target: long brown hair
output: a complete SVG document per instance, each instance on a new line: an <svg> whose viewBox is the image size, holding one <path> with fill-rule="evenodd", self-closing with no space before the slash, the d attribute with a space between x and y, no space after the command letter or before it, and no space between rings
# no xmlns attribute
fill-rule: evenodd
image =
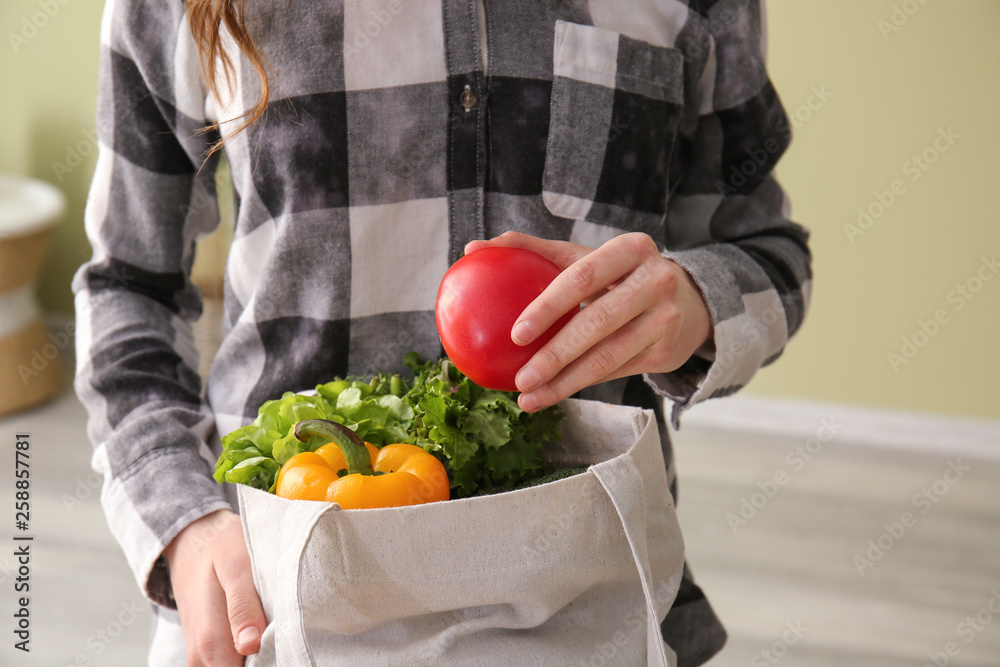
<svg viewBox="0 0 1000 667"><path fill-rule="evenodd" d="M234 89L236 73L234 63L222 45L221 30L223 25L232 36L241 53L255 69L261 83L261 96L253 106L242 114L243 121L229 136L238 134L257 121L264 114L269 98L270 88L263 55L248 29L244 10L245 0L186 0L189 24L198 50L201 68L211 93L219 97L221 80L225 81L230 90ZM221 149L225 136L213 144L207 155L212 154ZM222 72L218 72L217 65L221 63ZM207 129L218 129L218 123Z"/></svg>

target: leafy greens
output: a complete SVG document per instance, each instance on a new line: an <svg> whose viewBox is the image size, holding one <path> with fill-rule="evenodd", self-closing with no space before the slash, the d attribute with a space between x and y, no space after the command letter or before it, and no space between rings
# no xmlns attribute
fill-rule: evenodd
<svg viewBox="0 0 1000 667"><path fill-rule="evenodd" d="M278 469L291 457L303 451L313 451L326 442L316 436L303 443L294 438L293 429L296 422L316 418L340 422L377 447L396 442L414 444L437 456L448 470L453 498L472 496L483 489L508 490L542 474L542 452L546 444L558 438L562 414L557 406L531 414L521 411L512 393L485 389L473 383L445 359L423 363L413 351L403 361L415 373L412 385L397 375L381 373L369 379L339 379L317 386L315 396L287 392L279 399L268 401L261 406L254 422L225 436L214 476L217 481L245 484L273 492Z"/></svg>

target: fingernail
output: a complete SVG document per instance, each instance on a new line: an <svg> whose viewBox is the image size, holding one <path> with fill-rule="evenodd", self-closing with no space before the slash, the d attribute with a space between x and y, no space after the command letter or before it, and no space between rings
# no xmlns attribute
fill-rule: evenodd
<svg viewBox="0 0 1000 667"><path fill-rule="evenodd" d="M526 394L522 393L519 400L522 410L529 412L533 412L538 410L541 404L534 394Z"/></svg>
<svg viewBox="0 0 1000 667"><path fill-rule="evenodd" d="M484 246L487 242L483 240L476 239L467 243L463 250L463 254L468 254Z"/></svg>
<svg viewBox="0 0 1000 667"><path fill-rule="evenodd" d="M530 366L526 366L519 371L515 378L515 385L523 392L531 391L540 383L541 379L537 371Z"/></svg>
<svg viewBox="0 0 1000 667"><path fill-rule="evenodd" d="M249 626L241 630L237 638L237 647L243 647L252 643L260 638L260 634L257 628L253 626Z"/></svg>
<svg viewBox="0 0 1000 667"><path fill-rule="evenodd" d="M516 343L522 345L529 343L533 337L533 328L529 321L519 321L513 328L511 334L512 340Z"/></svg>

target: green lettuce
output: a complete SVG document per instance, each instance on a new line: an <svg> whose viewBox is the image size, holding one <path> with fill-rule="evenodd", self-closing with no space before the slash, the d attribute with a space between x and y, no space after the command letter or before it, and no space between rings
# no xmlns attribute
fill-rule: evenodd
<svg viewBox="0 0 1000 667"><path fill-rule="evenodd" d="M470 496L489 488L493 492L513 488L542 475L542 452L547 444L558 438L561 412L556 406L530 415L518 407L514 394L485 389L473 383L445 359L423 363L416 353L409 353L403 361L414 374L412 385L398 375L380 374L370 378L339 379L317 386L315 395L287 393L262 405L255 420L225 436L214 476L217 481L244 484L273 492L278 469L291 457L303 451L314 451L326 442L317 436L300 443L292 433L297 422L316 418L336 421L355 431L360 437L378 447L397 442L416 444L439 458L449 472L453 498Z"/></svg>

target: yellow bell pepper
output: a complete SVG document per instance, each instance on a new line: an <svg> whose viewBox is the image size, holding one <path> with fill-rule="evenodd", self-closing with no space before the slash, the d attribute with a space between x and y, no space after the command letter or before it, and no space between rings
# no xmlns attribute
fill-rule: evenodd
<svg viewBox="0 0 1000 667"><path fill-rule="evenodd" d="M314 435L332 440L313 452L303 452L288 459L277 474L275 493L284 498L336 502L344 509L366 509L403 506L445 500L450 498L450 483L444 465L435 457L419 447L407 444L389 444L380 449L362 441L349 428L328 420L314 419L297 423L294 432L296 438L304 442Z"/></svg>

